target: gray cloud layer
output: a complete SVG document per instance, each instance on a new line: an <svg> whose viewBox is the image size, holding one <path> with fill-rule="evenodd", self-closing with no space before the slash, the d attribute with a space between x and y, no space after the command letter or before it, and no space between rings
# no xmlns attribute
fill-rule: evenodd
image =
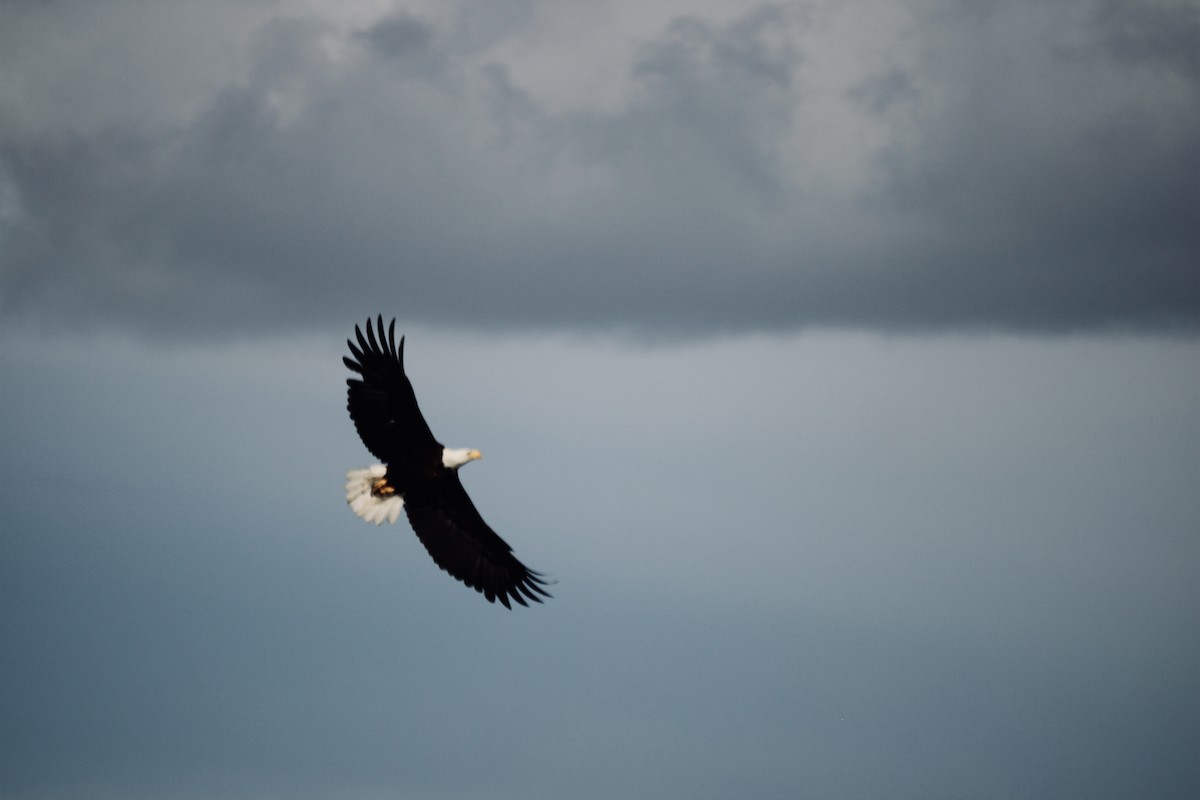
<svg viewBox="0 0 1200 800"><path fill-rule="evenodd" d="M794 327L812 323L887 328L994 327L1033 330L1194 327L1200 319L1200 59L1200 11L1185 2L1056 4L915 0L900 4L748 6L736 16L681 15L645 31L624 7L582 21L577 64L550 7L524 2L485 16L472 7L398 10L379 18L257 8L172 6L143 20L135 3L4 5L0 138L0 304L9 319L53 314L138 329L237 330L294 320L339 322L370 305L426 322L449 316L483 326L628 326L668 332ZM592 39L622 43L599 55L586 47Z"/></svg>

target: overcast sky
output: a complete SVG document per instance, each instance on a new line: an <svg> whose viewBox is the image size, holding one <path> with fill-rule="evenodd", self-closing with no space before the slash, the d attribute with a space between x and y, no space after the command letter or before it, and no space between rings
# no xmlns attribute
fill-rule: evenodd
<svg viewBox="0 0 1200 800"><path fill-rule="evenodd" d="M1195 798L1200 786L1200 15L1194 2L919 0L761 4L732 2L45 2L8 0L0 5L0 791L2 799L497 798ZM399 319L418 396L436 436L486 453L462 477L480 510L526 564L559 580L546 606L504 611L439 572L406 525L370 527L344 506L343 471L371 462L345 412L344 338L374 313Z"/></svg>
<svg viewBox="0 0 1200 800"><path fill-rule="evenodd" d="M17 2L0 10L0 213L5 317L38 319L48 305L76 324L208 332L335 322L359 315L365 290L413 321L453 318L488 327L626 326L669 331L787 329L813 324L902 328L955 326L1042 330L1195 326L1200 317L1200 223L1200 14L1191 2L1012 2L923 0L765 5L738 3L433 3Z"/></svg>

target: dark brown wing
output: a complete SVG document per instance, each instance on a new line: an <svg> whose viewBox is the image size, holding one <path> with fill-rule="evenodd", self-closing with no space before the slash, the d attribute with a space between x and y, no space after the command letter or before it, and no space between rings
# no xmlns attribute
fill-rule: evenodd
<svg viewBox="0 0 1200 800"><path fill-rule="evenodd" d="M490 603L498 599L506 607L511 608L510 599L527 606L527 599L542 603L540 596L551 597L542 587L548 583L541 574L526 567L512 555L511 549L483 520L464 489L455 470L446 470L434 478L411 486L405 496L405 510L415 532L436 563L452 576L483 594Z"/></svg>
<svg viewBox="0 0 1200 800"><path fill-rule="evenodd" d="M343 357L344 364L362 377L348 379L348 410L362 441L371 453L390 466L394 465L407 471L431 464L441 465L441 446L434 438L419 408L411 384L404 373L403 362L404 337L400 339L398 348L394 335L395 319L391 322L385 338L382 316L377 319L377 333L368 318L365 336L356 324L355 332L357 343L346 341L355 359Z"/></svg>

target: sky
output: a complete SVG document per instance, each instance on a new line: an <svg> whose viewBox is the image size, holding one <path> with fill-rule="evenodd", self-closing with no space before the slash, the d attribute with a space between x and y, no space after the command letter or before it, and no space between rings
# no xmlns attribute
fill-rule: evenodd
<svg viewBox="0 0 1200 800"><path fill-rule="evenodd" d="M796 798L1193 798L1200 785L1200 180L1200 11L1193 2L910 0L760 4L753 2L176 2L7 0L0 9L0 799L62 798ZM344 506L344 470L371 463L345 411L345 338L374 314L397 318L418 398L438 438L485 452L461 474L475 504L526 564L558 580L546 605L509 612L438 571L405 524L371 527Z"/></svg>

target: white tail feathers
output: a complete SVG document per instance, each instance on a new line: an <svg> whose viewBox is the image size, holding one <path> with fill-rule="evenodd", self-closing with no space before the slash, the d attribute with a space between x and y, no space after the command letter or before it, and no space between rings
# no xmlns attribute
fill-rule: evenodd
<svg viewBox="0 0 1200 800"><path fill-rule="evenodd" d="M379 463L366 468L347 471L346 496L347 502L357 515L367 521L379 525L385 520L393 524L398 518L403 508L403 498L385 481L386 467Z"/></svg>

